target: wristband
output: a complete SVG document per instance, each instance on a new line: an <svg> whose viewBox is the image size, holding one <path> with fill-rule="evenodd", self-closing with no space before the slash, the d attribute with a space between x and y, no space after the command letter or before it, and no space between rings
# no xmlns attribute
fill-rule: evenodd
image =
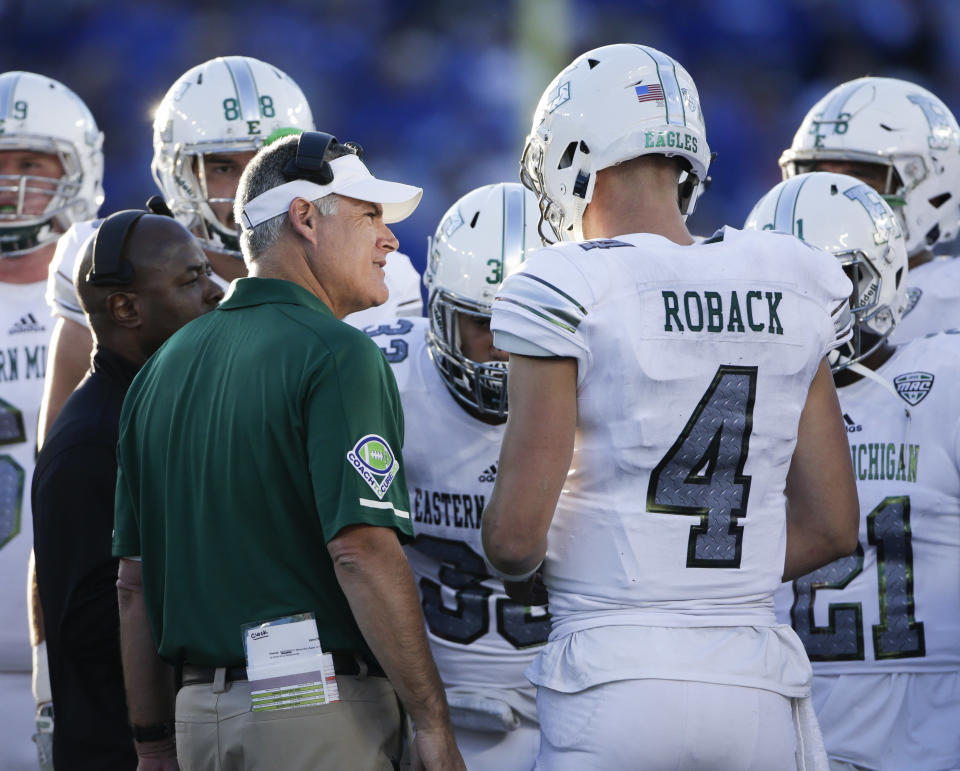
<svg viewBox="0 0 960 771"><path fill-rule="evenodd" d="M175 736L175 725L172 720L167 722L159 723L146 726L140 726L131 724L131 729L134 740L138 742L148 742L157 741Z"/></svg>

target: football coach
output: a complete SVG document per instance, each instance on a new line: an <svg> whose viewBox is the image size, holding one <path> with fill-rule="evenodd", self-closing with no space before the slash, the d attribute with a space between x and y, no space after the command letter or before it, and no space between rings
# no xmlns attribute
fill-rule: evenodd
<svg viewBox="0 0 960 771"><path fill-rule="evenodd" d="M383 265L399 244L386 224L407 218L420 201L421 189L374 178L361 159L359 148L322 133L308 132L273 142L258 153L243 172L234 206L249 277L234 281L219 308L180 330L145 364L124 401L119 445L114 554L120 558L119 587L122 650L131 722L162 738L175 718L171 695L177 690L153 653L180 671L175 710L176 752L158 737L153 767L181 768L390 769L399 762L404 708L417 728L412 750L416 767L462 769L440 680L429 652L416 589L399 542L412 534L402 457L403 419L395 381L379 348L365 334L340 321L346 314L385 302Z"/></svg>

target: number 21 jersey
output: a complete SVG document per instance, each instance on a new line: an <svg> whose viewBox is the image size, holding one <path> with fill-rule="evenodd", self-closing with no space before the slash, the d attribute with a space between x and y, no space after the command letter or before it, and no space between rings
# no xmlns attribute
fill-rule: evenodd
<svg viewBox="0 0 960 771"><path fill-rule="evenodd" d="M783 587L777 594L778 617L791 624L801 638L818 675L960 671L960 390L960 333L941 333L904 344L876 372L890 383L896 395L867 378L837 389L849 439L861 508L859 541L856 551Z"/></svg>

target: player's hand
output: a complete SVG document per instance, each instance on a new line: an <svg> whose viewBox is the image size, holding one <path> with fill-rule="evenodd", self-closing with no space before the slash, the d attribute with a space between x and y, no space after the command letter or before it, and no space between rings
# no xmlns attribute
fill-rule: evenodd
<svg viewBox="0 0 960 771"><path fill-rule="evenodd" d="M505 593L512 600L524 605L546 605L548 601L548 594L542 578L542 571L538 570L528 579L521 582L504 582Z"/></svg>
<svg viewBox="0 0 960 771"><path fill-rule="evenodd" d="M412 758L412 766L415 771L466 771L466 767L457 746L451 729L447 725L445 729L435 730L418 729L413 741Z"/></svg>

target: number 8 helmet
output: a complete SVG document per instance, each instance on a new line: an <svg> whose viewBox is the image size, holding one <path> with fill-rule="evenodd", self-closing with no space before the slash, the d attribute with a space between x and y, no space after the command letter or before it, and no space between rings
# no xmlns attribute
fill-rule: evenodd
<svg viewBox="0 0 960 771"><path fill-rule="evenodd" d="M204 154L256 151L266 142L284 134L314 129L312 113L303 93L294 81L279 69L252 57L230 56L215 58L190 69L170 87L157 110L154 121L154 156L151 166L154 178L165 200L179 221L198 235L205 248L240 256L237 228L221 223L211 208L210 203L232 203L233 198L211 198L208 194Z"/></svg>
<svg viewBox="0 0 960 771"><path fill-rule="evenodd" d="M862 360L879 347L899 322L906 304L907 255L904 236L897 218L890 207L874 189L854 177L826 172L813 172L799 175L778 184L755 205L745 224L745 229L777 231L794 235L811 245L825 250L838 257L852 283L851 310L854 320L853 339L831 359L832 370L836 372Z"/></svg>
<svg viewBox="0 0 960 771"><path fill-rule="evenodd" d="M55 181L45 177L12 174L0 175L0 193L16 199L17 205L5 204L0 211L0 251L3 257L16 257L54 241L73 223L95 217L103 198L103 135L86 105L74 92L54 79L28 72L12 71L0 74L0 151L28 150L57 156L63 168L63 175ZM43 213L31 215L24 210L25 197L33 193L51 197Z"/></svg>
<svg viewBox="0 0 960 771"><path fill-rule="evenodd" d="M457 313L490 320L493 298L503 279L518 268L528 255L542 246L537 230L539 216L536 197L517 183L500 183L480 187L463 196L446 212L428 246L428 261L424 282L428 290L428 347L432 358L450 392L458 401L483 415L504 418L507 410L506 361L478 362L467 358L462 351Z"/></svg>
<svg viewBox="0 0 960 771"><path fill-rule="evenodd" d="M882 192L902 223L908 254L913 254L955 237L960 226L960 129L952 113L941 100L924 88L903 80L875 77L866 77L844 83L832 90L811 108L794 137L791 147L782 154L780 162L785 178L813 169L819 161L841 161L877 164L887 167L887 186Z"/></svg>
<svg viewBox="0 0 960 771"><path fill-rule="evenodd" d="M680 178L678 201L682 215L692 214L711 159L697 88L686 70L672 58L651 47L621 43L594 49L577 58L551 82L539 101L521 161L521 182L539 196L542 221L549 225L555 237L541 229L544 240L582 241L582 215L592 198L597 171L649 153L682 158L686 167Z"/></svg>

